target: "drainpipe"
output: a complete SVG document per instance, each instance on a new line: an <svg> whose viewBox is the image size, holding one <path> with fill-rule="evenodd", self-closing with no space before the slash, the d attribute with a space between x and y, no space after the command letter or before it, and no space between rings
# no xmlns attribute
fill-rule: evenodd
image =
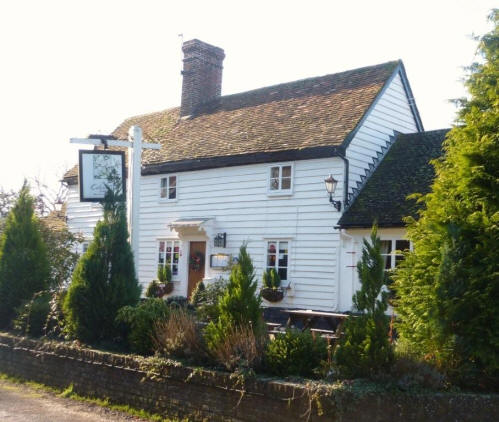
<svg viewBox="0 0 499 422"><path fill-rule="evenodd" d="M342 149L337 151L337 156L343 160L344 164L344 178L343 199L343 212L349 205L348 200L349 178L349 161L346 157L345 153Z"/></svg>

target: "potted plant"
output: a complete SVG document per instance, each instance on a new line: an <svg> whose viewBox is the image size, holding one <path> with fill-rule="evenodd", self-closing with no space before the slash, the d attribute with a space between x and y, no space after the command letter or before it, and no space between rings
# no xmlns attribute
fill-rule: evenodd
<svg viewBox="0 0 499 422"><path fill-rule="evenodd" d="M157 276L158 280L153 280L148 286L145 293L146 297L153 298L161 298L166 295L170 294L173 290L174 285L171 279L171 272L169 266L163 266L158 268Z"/></svg>
<svg viewBox="0 0 499 422"><path fill-rule="evenodd" d="M278 302L282 300L284 296L283 288L282 290L281 285L281 281L279 275L275 269L271 267L271 269L264 271L263 276L262 283L261 296L265 299L270 302Z"/></svg>

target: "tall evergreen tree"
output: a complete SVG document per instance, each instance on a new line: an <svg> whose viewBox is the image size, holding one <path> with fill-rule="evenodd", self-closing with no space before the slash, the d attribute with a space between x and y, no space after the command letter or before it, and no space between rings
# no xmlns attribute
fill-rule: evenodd
<svg viewBox="0 0 499 422"><path fill-rule="evenodd" d="M449 133L444 145L445 157L435 163L436 177L430 193L421 199L425 205L418 220L409 220L408 235L414 245L414 250L400 266L396 276L398 327L401 342L406 344L411 350L426 358L431 357L451 374L461 377L478 376L483 380L499 376L499 203L499 97L498 92L499 66L499 11L495 10L490 16L494 29L480 39L479 48L481 60L471 66L465 84L470 94L469 98L459 100L460 109L456 125Z"/></svg>
<svg viewBox="0 0 499 422"><path fill-rule="evenodd" d="M0 239L0 327L7 327L14 316L15 308L23 302L32 298L33 294L48 287L49 269L45 245L41 236L39 222L34 213L34 198L29 194L29 185L25 182L14 206L7 216L4 230Z"/></svg>
<svg viewBox="0 0 499 422"><path fill-rule="evenodd" d="M94 231L94 238L87 251L77 264L70 287L64 301L63 307L67 329L70 335L87 342L94 342L106 339L111 340L118 334L115 323L117 312L123 306L136 304L140 297L140 288L136 278L132 251L128 239L128 233L124 202L121 196L108 189L103 205L103 220L98 222Z"/></svg>
<svg viewBox="0 0 499 422"><path fill-rule="evenodd" d="M230 332L235 328L251 325L255 333L262 330L263 324L261 305L261 298L256 294L257 286L254 269L250 256L247 251L246 245L242 245L238 257L238 263L233 266L228 284L224 295L220 300L218 304L218 320L209 324L206 329L206 339L209 347L213 346L223 340L226 334Z"/></svg>
<svg viewBox="0 0 499 422"><path fill-rule="evenodd" d="M381 241L377 234L376 224L372 229L370 241L364 239L363 244L362 257L357 266L361 288L353 295L353 304L360 315L350 317L345 323L344 332L335 351L335 362L342 375L348 377L358 377L369 376L389 367L393 357L393 351L388 339L389 325L389 318L385 315L388 305L387 276L383 258L381 254Z"/></svg>

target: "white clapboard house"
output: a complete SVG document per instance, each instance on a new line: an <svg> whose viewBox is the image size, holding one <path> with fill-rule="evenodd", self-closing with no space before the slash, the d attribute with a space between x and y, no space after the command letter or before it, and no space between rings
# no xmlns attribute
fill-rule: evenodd
<svg viewBox="0 0 499 422"><path fill-rule="evenodd" d="M196 39L183 44L184 60L182 95L180 107L126 119L111 135L117 139L126 139L130 125L142 127L145 142L161 143L161 150L144 150L141 179L138 278L144 287L155 278L158 266L170 265L175 285L172 295L188 296L200 279L209 282L224 274L224 267L244 241L253 260L259 281L264 270L273 266L279 273L285 290L284 300L267 306L346 311L352 307L351 296L358 282L354 266L359 257L362 239L376 218L385 245L388 267L394 266L398 258L396 250L411 247L404 239L403 215L415 215L417 204L405 201L406 194L427 191L434 174L428 160L439 156L445 131L424 132L402 61L395 61L334 74L291 82L221 97L223 50ZM70 191L67 207L67 220L70 230L80 232L90 242L95 225L101 216L101 205L79 202L78 173L76 166L64 176ZM338 183L330 198L325 181L331 175Z"/></svg>

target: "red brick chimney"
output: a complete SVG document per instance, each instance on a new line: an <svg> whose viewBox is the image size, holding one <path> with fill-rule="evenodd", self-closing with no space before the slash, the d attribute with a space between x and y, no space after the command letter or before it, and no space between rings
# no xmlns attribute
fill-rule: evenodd
<svg viewBox="0 0 499 422"><path fill-rule="evenodd" d="M223 49L208 44L196 39L194 39L183 43L182 50L184 54L182 76L183 74L182 93L180 112L181 117L187 116L195 114L197 107L201 104L215 99L221 96L222 72L223 68L222 64L225 57Z"/></svg>

